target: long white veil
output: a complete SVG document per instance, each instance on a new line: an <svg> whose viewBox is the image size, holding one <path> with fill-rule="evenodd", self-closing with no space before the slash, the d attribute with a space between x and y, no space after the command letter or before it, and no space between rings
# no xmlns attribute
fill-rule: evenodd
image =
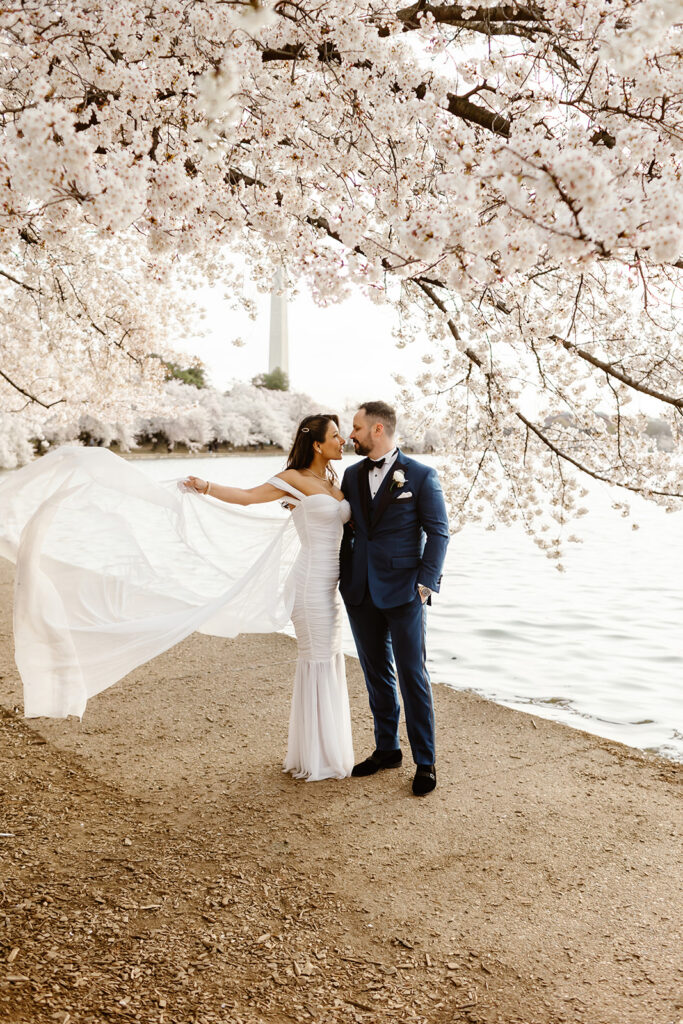
<svg viewBox="0 0 683 1024"><path fill-rule="evenodd" d="M16 563L14 620L15 656L24 687L25 717L83 715L87 699L197 630L224 638L244 632L278 631L289 621L294 594L290 574L300 546L291 517L260 515L179 490L176 482L157 484L129 462L104 449L63 447L10 474L0 484L0 555Z"/></svg>

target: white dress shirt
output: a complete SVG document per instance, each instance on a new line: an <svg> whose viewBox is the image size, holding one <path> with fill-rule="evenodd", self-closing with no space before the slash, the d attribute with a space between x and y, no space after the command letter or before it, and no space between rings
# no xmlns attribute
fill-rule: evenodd
<svg viewBox="0 0 683 1024"><path fill-rule="evenodd" d="M398 447L394 449L381 458L385 460L383 466L380 468L370 466L368 477L371 498L374 499L385 477L393 465L398 455ZM373 462L379 461L371 459L370 461Z"/></svg>

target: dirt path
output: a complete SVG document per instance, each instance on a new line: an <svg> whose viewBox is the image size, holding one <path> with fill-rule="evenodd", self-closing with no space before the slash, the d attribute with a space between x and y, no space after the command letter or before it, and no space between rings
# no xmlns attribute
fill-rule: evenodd
<svg viewBox="0 0 683 1024"><path fill-rule="evenodd" d="M290 1021L650 1024L678 1024L683 1018L682 767L440 686L435 690L439 741L439 788L423 801L410 796L411 767L361 780L305 784L280 773L295 648L286 636L247 637L225 642L197 635L90 702L83 722L21 719L21 690L11 654L11 565L0 561L0 833L0 892L0 1020L9 1024L83 1024L114 1020L164 1024L225 1024ZM372 748L369 717L358 665L348 662L357 755Z"/></svg>

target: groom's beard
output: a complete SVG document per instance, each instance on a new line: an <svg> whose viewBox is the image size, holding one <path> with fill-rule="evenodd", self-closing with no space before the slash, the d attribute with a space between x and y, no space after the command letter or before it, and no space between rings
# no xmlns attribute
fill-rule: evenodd
<svg viewBox="0 0 683 1024"><path fill-rule="evenodd" d="M371 449L367 446L362 444L358 441L355 438L352 442L354 446L356 454L363 456L368 456Z"/></svg>

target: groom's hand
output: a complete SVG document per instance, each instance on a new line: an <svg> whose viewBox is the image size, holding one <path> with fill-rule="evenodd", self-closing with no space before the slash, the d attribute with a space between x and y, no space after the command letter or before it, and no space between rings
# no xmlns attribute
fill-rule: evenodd
<svg viewBox="0 0 683 1024"><path fill-rule="evenodd" d="M422 584L418 584L418 592L420 596L421 600L423 604L428 600L432 593L431 588L427 587Z"/></svg>

